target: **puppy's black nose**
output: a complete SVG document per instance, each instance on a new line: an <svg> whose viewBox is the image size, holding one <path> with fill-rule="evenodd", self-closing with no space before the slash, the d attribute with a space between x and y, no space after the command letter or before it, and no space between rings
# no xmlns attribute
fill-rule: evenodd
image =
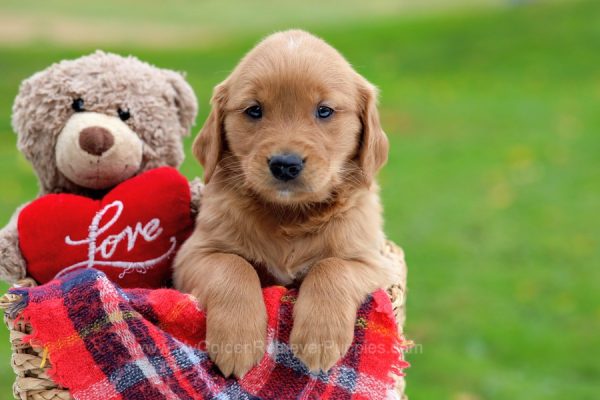
<svg viewBox="0 0 600 400"><path fill-rule="evenodd" d="M304 161L297 154L279 154L270 158L268 163L271 173L277 179L286 182L294 179L298 177L303 169L304 165Z"/></svg>

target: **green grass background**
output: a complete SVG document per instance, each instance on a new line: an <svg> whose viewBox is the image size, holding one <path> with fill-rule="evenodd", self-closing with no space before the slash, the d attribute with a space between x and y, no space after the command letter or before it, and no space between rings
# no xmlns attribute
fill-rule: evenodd
<svg viewBox="0 0 600 400"><path fill-rule="evenodd" d="M408 356L412 366L407 372L408 392L412 399L476 400L481 399L600 399L600 223L598 198L600 189L600 1L501 2L470 1L451 9L444 2L427 1L430 7L406 8L393 1L352 1L342 8L310 0L295 6L267 2L173 2L178 7L166 9L164 2L137 2L138 7L125 7L113 0L86 9L88 3L13 1L0 2L0 15L64 21L67 27L78 21L102 27L104 21L112 21L114 29L141 27L158 35L169 30L182 37L171 45L153 46L151 37L145 44L138 36L123 36L122 42L83 37L81 42L34 35L33 39L11 41L6 30L0 41L0 220L5 223L17 205L36 196L36 178L16 149L10 122L11 105L21 80L59 59L76 57L98 48L133 54L159 66L186 71L201 103L198 127L206 117L211 89L259 38L276 29L295 26L310 28L341 50L364 76L380 87L382 121L391 141L390 162L380 175L388 236L405 247L409 266L409 285L407 335L420 346ZM0 329L0 398L9 398L13 378L6 329ZM190 155L181 169L190 178L202 172Z"/></svg>

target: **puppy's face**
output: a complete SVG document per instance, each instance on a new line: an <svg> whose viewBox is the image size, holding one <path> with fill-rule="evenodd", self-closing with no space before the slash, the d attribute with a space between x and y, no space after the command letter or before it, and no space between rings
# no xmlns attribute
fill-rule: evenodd
<svg viewBox="0 0 600 400"><path fill-rule="evenodd" d="M355 86L350 75L341 73L339 66L315 63L314 56L310 57L298 53L298 49L282 47L255 52L238 78L232 80L224 118L225 137L230 150L239 162L238 168L244 183L248 185L257 193L271 201L290 202L320 201L328 197L332 189L341 183L349 171L348 161L357 153L361 128ZM259 62L268 61L268 66Z"/></svg>
<svg viewBox="0 0 600 400"><path fill-rule="evenodd" d="M216 88L213 100L213 111L194 146L196 154L205 167L205 180L208 181L217 165L221 167L229 185L243 186L268 201L286 204L308 203L325 201L343 185L359 185L363 182L370 183L372 176L385 161L387 153L387 139L380 127L375 105L375 89L355 72L337 51L319 39L301 31L291 31L271 35L246 56L227 80Z"/></svg>

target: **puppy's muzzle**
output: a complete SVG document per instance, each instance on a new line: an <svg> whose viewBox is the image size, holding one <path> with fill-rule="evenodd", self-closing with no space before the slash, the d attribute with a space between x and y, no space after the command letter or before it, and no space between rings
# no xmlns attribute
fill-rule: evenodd
<svg viewBox="0 0 600 400"><path fill-rule="evenodd" d="M79 144L82 150L92 155L100 156L111 148L114 144L114 136L107 129L97 126L91 126L93 127L88 127L82 130L79 135Z"/></svg>
<svg viewBox="0 0 600 400"><path fill-rule="evenodd" d="M301 173L304 167L304 160L299 156L295 154L279 154L271 157L268 161L269 168L273 176L278 180L286 182L296 179Z"/></svg>

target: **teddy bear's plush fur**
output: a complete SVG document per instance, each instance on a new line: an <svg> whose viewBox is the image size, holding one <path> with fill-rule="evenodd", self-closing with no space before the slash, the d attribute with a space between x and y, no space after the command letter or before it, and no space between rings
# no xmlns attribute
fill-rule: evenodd
<svg viewBox="0 0 600 400"><path fill-rule="evenodd" d="M40 195L52 193L70 193L99 198L112 187L130 177L147 170L161 166L179 167L183 159L182 137L189 134L197 113L197 101L193 91L181 74L170 70L156 68L133 57L124 57L99 51L90 55L54 64L24 81L14 102L12 124L18 136L18 148L32 165L39 179ZM16 226L19 210L17 210L6 227L0 231L0 279L13 282L25 276L25 263L20 252ZM199 180L191 183L193 208L197 208L200 194Z"/></svg>

